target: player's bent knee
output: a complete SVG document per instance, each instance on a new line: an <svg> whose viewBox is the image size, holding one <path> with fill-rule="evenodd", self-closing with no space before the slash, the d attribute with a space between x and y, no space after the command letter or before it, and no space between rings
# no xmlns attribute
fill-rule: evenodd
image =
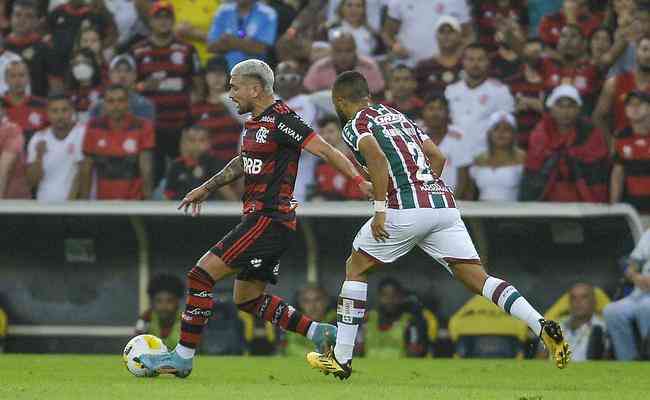
<svg viewBox="0 0 650 400"><path fill-rule="evenodd" d="M236 271L227 265L222 259L211 252L207 251L198 261L197 266L206 271L215 281L219 281L236 272Z"/></svg>
<svg viewBox="0 0 650 400"><path fill-rule="evenodd" d="M372 269L377 264L376 261L354 250L348 259L347 258L346 265L346 280L367 281L367 275Z"/></svg>
<svg viewBox="0 0 650 400"><path fill-rule="evenodd" d="M484 269L480 263L464 263L460 262L451 264L449 265L455 277L460 281L472 292L476 294L481 294L483 287L488 276Z"/></svg>

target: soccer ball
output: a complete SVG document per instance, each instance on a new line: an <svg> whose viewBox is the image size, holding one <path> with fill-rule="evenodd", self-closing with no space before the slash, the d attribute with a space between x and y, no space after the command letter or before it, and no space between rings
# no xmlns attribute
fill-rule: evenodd
<svg viewBox="0 0 650 400"><path fill-rule="evenodd" d="M124 348L122 358L127 370L137 377L142 377L146 376L146 370L141 363L140 363L134 359L144 354L157 354L167 352L167 348L160 338L153 335L145 334L134 337L130 340Z"/></svg>

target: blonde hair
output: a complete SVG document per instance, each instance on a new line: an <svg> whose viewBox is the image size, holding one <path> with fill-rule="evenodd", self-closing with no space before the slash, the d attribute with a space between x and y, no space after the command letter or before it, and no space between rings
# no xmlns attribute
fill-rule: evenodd
<svg viewBox="0 0 650 400"><path fill-rule="evenodd" d="M274 74L270 66L263 61L256 59L249 59L236 64L231 71L231 76L238 75L258 79L262 85L265 92L270 95L273 95L274 79Z"/></svg>

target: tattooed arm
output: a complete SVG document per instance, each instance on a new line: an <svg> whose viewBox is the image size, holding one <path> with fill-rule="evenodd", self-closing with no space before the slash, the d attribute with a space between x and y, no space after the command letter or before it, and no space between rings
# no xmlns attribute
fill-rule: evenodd
<svg viewBox="0 0 650 400"><path fill-rule="evenodd" d="M230 161L223 169L201 185L188 193L182 200L178 208L179 209L183 209L186 214L190 206L192 207L191 215L195 216L199 215L201 208L201 203L207 199L211 193L221 187L233 182L243 175L243 167L241 157L237 156Z"/></svg>

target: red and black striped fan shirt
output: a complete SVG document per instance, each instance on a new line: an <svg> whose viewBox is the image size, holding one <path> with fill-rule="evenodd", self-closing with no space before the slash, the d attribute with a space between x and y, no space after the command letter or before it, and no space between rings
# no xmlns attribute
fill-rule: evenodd
<svg viewBox="0 0 650 400"><path fill-rule="evenodd" d="M298 164L302 148L317 134L291 109L283 101L277 101L258 116L246 122L242 140L241 158L244 167L245 187L243 198L243 210L244 214L260 212L286 222L289 227L295 227L295 201L293 197L294 186L298 169Z"/></svg>
<svg viewBox="0 0 650 400"><path fill-rule="evenodd" d="M624 169L624 188L623 201L634 206L641 212L650 212L650 136L646 135L637 135L629 126L618 133L615 143L614 163L622 165Z"/></svg>
<svg viewBox="0 0 650 400"><path fill-rule="evenodd" d="M191 105L190 98L193 76L197 74L199 69L199 61L197 53L193 45L176 39L166 47L159 47L147 39L133 46L132 53L137 66L137 82L143 82L150 78L160 79L160 84L157 90L145 90L140 93L155 103L156 111L156 130L171 131L177 134L185 127L190 118L190 109Z"/></svg>
<svg viewBox="0 0 650 400"><path fill-rule="evenodd" d="M216 104L205 101L192 104L191 113L192 124L200 125L210 130L211 151L215 158L221 161L230 161L233 157L237 155L242 129L240 122L232 116L226 106L221 102Z"/></svg>

